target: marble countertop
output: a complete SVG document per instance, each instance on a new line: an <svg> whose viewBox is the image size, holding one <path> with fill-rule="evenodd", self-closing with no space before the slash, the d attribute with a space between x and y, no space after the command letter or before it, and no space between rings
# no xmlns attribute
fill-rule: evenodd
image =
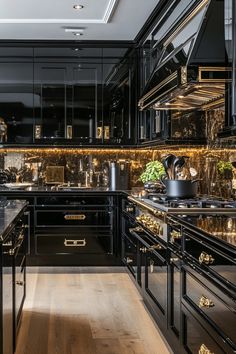
<svg viewBox="0 0 236 354"><path fill-rule="evenodd" d="M0 206L0 241L3 241L8 232L13 225L15 220L21 211L26 207L27 203L26 201L22 200L10 200L12 201L7 201L5 206Z"/></svg>

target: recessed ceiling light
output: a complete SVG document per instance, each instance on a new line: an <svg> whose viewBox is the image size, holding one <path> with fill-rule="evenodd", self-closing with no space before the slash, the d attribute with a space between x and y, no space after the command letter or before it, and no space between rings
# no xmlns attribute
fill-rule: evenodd
<svg viewBox="0 0 236 354"><path fill-rule="evenodd" d="M72 34L76 35L74 36L82 36L84 34L82 33L77 32Z"/></svg>
<svg viewBox="0 0 236 354"><path fill-rule="evenodd" d="M84 8L84 6L82 5L75 5L72 7L76 10L79 10Z"/></svg>

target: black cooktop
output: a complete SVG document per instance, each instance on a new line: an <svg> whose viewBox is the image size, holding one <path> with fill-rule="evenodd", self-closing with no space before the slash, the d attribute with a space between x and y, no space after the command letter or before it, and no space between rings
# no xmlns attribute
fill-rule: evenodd
<svg viewBox="0 0 236 354"><path fill-rule="evenodd" d="M175 208L236 208L236 201L230 200L225 200L222 198L210 196L200 195L194 198L170 198L168 197L164 194L153 193L149 193L147 197L147 199L158 205L162 205L166 207Z"/></svg>

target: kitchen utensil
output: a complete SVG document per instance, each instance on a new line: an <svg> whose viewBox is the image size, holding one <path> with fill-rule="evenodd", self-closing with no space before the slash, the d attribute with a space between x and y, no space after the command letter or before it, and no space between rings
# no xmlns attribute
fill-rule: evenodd
<svg viewBox="0 0 236 354"><path fill-rule="evenodd" d="M198 185L197 184L198 180L174 180L161 178L161 180L163 184L166 188L166 196L172 198L191 198L195 197L197 193L197 189Z"/></svg>
<svg viewBox="0 0 236 354"><path fill-rule="evenodd" d="M177 155L175 159L174 159L172 167L173 179L176 179L177 172L183 167L185 163L185 159L189 157L187 156L183 156L177 157Z"/></svg>
<svg viewBox="0 0 236 354"><path fill-rule="evenodd" d="M175 160L176 156L172 154L168 154L162 161L162 163L166 171L166 173L170 179L173 179L174 178L173 173L173 169L172 165L174 160Z"/></svg>
<svg viewBox="0 0 236 354"><path fill-rule="evenodd" d="M196 176L198 173L195 168L191 167L190 166L189 170L191 177L196 177Z"/></svg>

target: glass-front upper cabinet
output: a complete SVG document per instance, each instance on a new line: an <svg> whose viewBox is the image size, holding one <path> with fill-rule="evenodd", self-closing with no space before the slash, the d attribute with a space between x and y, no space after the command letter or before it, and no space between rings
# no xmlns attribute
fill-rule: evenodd
<svg viewBox="0 0 236 354"><path fill-rule="evenodd" d="M44 49L39 48L36 53L35 60L34 91L38 98L37 103L35 103L35 139L55 139L55 141L60 141L60 139L76 139L75 143L92 143L96 137L97 126L99 117L101 118L101 51L94 50L92 53L90 48L73 48L69 50L66 48L61 50L48 48Z"/></svg>
<svg viewBox="0 0 236 354"><path fill-rule="evenodd" d="M135 78L136 58L134 52L128 53L127 48L104 48L103 51L103 122L102 133L104 142L114 144L131 144L134 142L135 134L135 128L134 120L136 103L135 102Z"/></svg>
<svg viewBox="0 0 236 354"><path fill-rule="evenodd" d="M33 103L35 99L33 91L33 48L14 48L0 47L0 143L23 144L33 143Z"/></svg>

